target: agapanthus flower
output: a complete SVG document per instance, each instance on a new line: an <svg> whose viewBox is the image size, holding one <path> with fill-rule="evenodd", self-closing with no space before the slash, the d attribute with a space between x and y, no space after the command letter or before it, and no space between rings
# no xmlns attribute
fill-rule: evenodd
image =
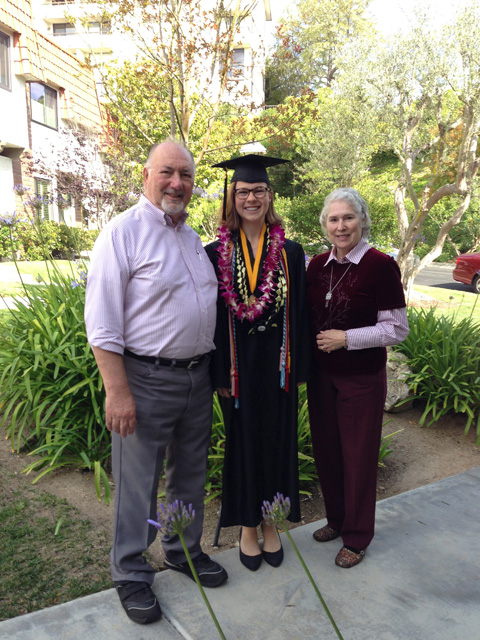
<svg viewBox="0 0 480 640"><path fill-rule="evenodd" d="M13 190L18 196L23 196L26 192L30 190L30 187L27 187L22 184L16 184L18 185L14 185Z"/></svg>
<svg viewBox="0 0 480 640"><path fill-rule="evenodd" d="M50 199L45 196L34 195L36 196L31 196L26 200L24 201L24 205L32 208L38 211L40 211L45 204L50 204Z"/></svg>
<svg viewBox="0 0 480 640"><path fill-rule="evenodd" d="M193 521L195 517L195 511L191 503L187 507L182 501L175 500L174 502L165 506L160 501L158 504L157 521L148 519L149 523L157 528L160 532L169 537L182 533Z"/></svg>
<svg viewBox="0 0 480 640"><path fill-rule="evenodd" d="M80 284L80 283L74 280L72 280L70 284L71 284L71 288L73 289L81 285Z"/></svg>
<svg viewBox="0 0 480 640"><path fill-rule="evenodd" d="M9 214L11 213L6 213L5 215L1 216L0 217L0 224L4 226L14 226L19 220L15 213Z"/></svg>
<svg viewBox="0 0 480 640"><path fill-rule="evenodd" d="M197 186L196 185L193 189L193 194L202 198L207 198L208 196L207 192L201 187Z"/></svg>
<svg viewBox="0 0 480 640"><path fill-rule="evenodd" d="M272 525L281 524L289 516L291 509L291 503L289 497L284 497L281 493L277 493L272 502L264 501L262 508L262 516L267 524Z"/></svg>

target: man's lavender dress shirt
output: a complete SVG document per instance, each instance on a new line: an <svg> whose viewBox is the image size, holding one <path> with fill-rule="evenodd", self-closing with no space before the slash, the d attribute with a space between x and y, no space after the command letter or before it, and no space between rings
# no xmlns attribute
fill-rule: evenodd
<svg viewBox="0 0 480 640"><path fill-rule="evenodd" d="M199 237L185 222L187 214L183 214L175 227L169 217L142 195L137 205L119 215L107 224L96 241L91 258L87 281L85 316L89 344L122 355L125 348L139 355L156 356L172 359L187 359L209 352L215 348L213 341L216 318L217 281L213 267L204 250Z"/></svg>

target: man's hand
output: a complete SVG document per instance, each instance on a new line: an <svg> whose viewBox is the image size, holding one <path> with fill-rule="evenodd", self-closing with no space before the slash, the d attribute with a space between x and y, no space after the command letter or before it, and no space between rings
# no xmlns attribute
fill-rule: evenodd
<svg viewBox="0 0 480 640"><path fill-rule="evenodd" d="M119 434L123 437L133 434L136 426L136 418L135 401L129 390L127 394L123 394L119 396L115 393L107 394L105 403L106 415L106 425L109 430Z"/></svg>
<svg viewBox="0 0 480 640"><path fill-rule="evenodd" d="M106 393L105 410L106 408L106 425L109 430L119 434L123 437L133 434L136 426L136 411L135 402L129 387L123 360L123 356L117 353L105 350L98 347L93 347L93 352L103 380Z"/></svg>

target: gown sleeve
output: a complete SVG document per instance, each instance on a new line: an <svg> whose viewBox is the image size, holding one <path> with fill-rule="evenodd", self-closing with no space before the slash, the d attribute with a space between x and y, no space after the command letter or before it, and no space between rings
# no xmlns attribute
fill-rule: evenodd
<svg viewBox="0 0 480 640"><path fill-rule="evenodd" d="M305 253L300 244L287 240L286 248L288 264L289 264L290 290L291 353L292 357L292 374L295 384L308 381L310 369L310 346L306 302L306 270Z"/></svg>
<svg viewBox="0 0 480 640"><path fill-rule="evenodd" d="M231 385L230 378L230 351L229 322L228 311L221 296L219 287L217 302L216 326L214 340L216 349L212 352L210 372L211 371L212 382L215 389L222 388L230 389ZM219 242L214 242L205 247L206 252L214 267L218 279L219 274L218 269L218 261L217 250L219 246Z"/></svg>

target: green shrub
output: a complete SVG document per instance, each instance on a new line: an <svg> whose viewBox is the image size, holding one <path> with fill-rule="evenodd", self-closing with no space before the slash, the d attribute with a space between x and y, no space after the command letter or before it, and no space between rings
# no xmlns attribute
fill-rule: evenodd
<svg viewBox="0 0 480 640"><path fill-rule="evenodd" d="M11 259L12 255L12 250L17 251L18 247L18 238L16 234L10 226L0 226L0 259L6 260L7 259Z"/></svg>
<svg viewBox="0 0 480 640"><path fill-rule="evenodd" d="M476 419L477 444L480 444L480 325L470 317L457 321L451 316L436 314L434 309L429 310L409 308L410 333L404 342L396 347L407 356L412 373L408 380L409 385L418 397L425 400L426 406L420 421L420 426L429 426L441 417L452 411L456 413L464 413L467 419L465 429L467 434L472 423Z"/></svg>
<svg viewBox="0 0 480 640"><path fill-rule="evenodd" d="M13 446L17 451L25 445L32 455L42 456L27 467L26 472L40 471L35 481L46 473L62 467L93 469L99 500L102 484L106 503L110 501L110 489L106 473L110 455L110 435L105 426L103 407L103 384L87 340L83 317L85 290L80 277L62 275L55 267L54 262L49 262L50 282L44 282L43 286L25 286L26 302L18 299L10 320L0 324L0 396L3 410L0 425L5 425Z"/></svg>
<svg viewBox="0 0 480 640"><path fill-rule="evenodd" d="M322 209L324 200L327 194L316 193L298 196L290 199L280 197L275 199L275 208L279 215L281 215L284 221L287 237L302 244L306 252L310 255L315 255L326 250L327 242L319 222L319 216Z"/></svg>
<svg viewBox="0 0 480 640"><path fill-rule="evenodd" d="M309 419L306 385L301 385L298 390L298 457L299 479L301 487L300 492L310 495L310 491L306 487L317 481L317 476L312 444Z"/></svg>
<svg viewBox="0 0 480 640"><path fill-rule="evenodd" d="M15 226L0 226L0 259L12 259L12 249L20 259L30 261L54 258L69 258L83 251L90 250L99 232L95 230L87 230L82 228L70 227L65 224L47 220L37 223L27 219L16 222Z"/></svg>
<svg viewBox="0 0 480 640"><path fill-rule="evenodd" d="M223 416L217 394L215 393L213 399L213 413L211 443L208 454L208 462L205 489L207 496L207 502L216 497L221 496L222 490L222 472L224 460L225 448L225 429Z"/></svg>

